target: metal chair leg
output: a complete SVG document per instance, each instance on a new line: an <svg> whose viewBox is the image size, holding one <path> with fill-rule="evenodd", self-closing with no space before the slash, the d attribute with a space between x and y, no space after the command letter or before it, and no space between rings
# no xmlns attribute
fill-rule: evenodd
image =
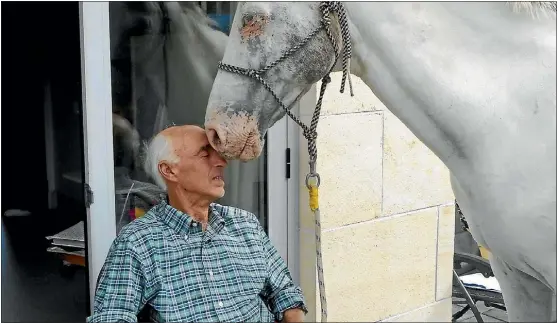
<svg viewBox="0 0 557 323"><path fill-rule="evenodd" d="M465 307L460 310L456 313L452 315L452 322L455 322L467 312L471 307L468 305L465 306Z"/></svg>
<svg viewBox="0 0 557 323"><path fill-rule="evenodd" d="M478 323L484 323L484 322L476 306L466 288L458 276L458 275L454 269L453 270L453 276L456 280L462 290L466 300L472 311L477 320Z"/></svg>

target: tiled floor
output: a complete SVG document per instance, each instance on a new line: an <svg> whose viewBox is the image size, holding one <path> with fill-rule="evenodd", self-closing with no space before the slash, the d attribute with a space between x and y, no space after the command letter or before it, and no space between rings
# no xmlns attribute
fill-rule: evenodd
<svg viewBox="0 0 557 323"><path fill-rule="evenodd" d="M486 307L483 302L478 302L477 307L481 314L482 318L485 322L507 322L507 313L499 309ZM468 310L462 317L457 320L457 322L477 322L476 318L471 310ZM459 310L465 306L460 304L454 305L453 303L453 314Z"/></svg>
<svg viewBox="0 0 557 323"><path fill-rule="evenodd" d="M73 276L62 276L60 270L62 261L55 255L45 250L51 243L44 237L60 231L84 217L83 212L65 212L61 210L50 210L29 216L1 218L1 277L2 281L1 293L8 296L1 299L2 322L84 322L87 315L87 272L81 269L77 270Z"/></svg>

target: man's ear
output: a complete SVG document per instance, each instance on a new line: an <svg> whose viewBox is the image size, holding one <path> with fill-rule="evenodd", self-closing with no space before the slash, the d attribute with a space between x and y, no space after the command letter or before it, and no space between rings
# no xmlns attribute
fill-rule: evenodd
<svg viewBox="0 0 557 323"><path fill-rule="evenodd" d="M178 180L177 177L171 165L165 161L161 161L158 165L158 170L162 177L166 179L168 181L175 182Z"/></svg>

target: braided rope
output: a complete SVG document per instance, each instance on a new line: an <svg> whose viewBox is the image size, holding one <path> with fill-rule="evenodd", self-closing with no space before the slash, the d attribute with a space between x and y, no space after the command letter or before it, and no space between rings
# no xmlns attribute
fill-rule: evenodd
<svg viewBox="0 0 557 323"><path fill-rule="evenodd" d="M354 96L353 91L352 83L350 75L350 59L352 50L351 45L351 39L349 31L348 21L346 15L346 11L344 7L340 2L332 2L331 5L337 13L340 26L343 43L343 53L342 64L343 76L342 76L340 93L344 93L344 89L346 80L348 78L349 85L350 91L351 96Z"/></svg>
<svg viewBox="0 0 557 323"><path fill-rule="evenodd" d="M321 2L319 6L322 15L319 26L314 29L302 40L282 53L278 59L259 70L243 68L219 62L217 67L222 70L250 77L261 83L269 92L288 116L302 128L304 137L308 140L308 147L310 170L306 177L306 186L310 187L309 180L314 177L318 183L312 187L317 188L320 182L319 175L316 171L317 151L317 128L323 99L327 85L331 82L330 74L339 59L341 50L330 28L331 23L330 12L336 13L339 22L342 42L342 67L343 73L340 92L344 93L345 84L348 79L351 96L354 96L350 73L351 41L345 9L341 2ZM292 113L272 88L261 76L302 48L322 30L324 29L330 41L335 53L335 62L322 80L320 92L312 118L310 126L305 125L301 120ZM321 322L327 322L327 308L321 247L321 226L320 211L318 206L313 210L315 218L316 230L315 236L316 242L317 270L321 304Z"/></svg>
<svg viewBox="0 0 557 323"><path fill-rule="evenodd" d="M316 238L316 251L317 261L316 268L317 266L318 284L320 294L321 310L321 322L327 322L327 303L325 291L324 275L323 266L321 247L321 227L320 223L321 221L320 214L320 210L318 209L314 211L316 230L315 236Z"/></svg>

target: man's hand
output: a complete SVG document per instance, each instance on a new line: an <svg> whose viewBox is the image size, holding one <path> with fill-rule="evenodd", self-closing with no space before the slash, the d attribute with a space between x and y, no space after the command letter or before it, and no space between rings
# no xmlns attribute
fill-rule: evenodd
<svg viewBox="0 0 557 323"><path fill-rule="evenodd" d="M304 322L304 312L299 308L293 308L285 311L281 323L292 323L296 322L296 323L300 322Z"/></svg>

